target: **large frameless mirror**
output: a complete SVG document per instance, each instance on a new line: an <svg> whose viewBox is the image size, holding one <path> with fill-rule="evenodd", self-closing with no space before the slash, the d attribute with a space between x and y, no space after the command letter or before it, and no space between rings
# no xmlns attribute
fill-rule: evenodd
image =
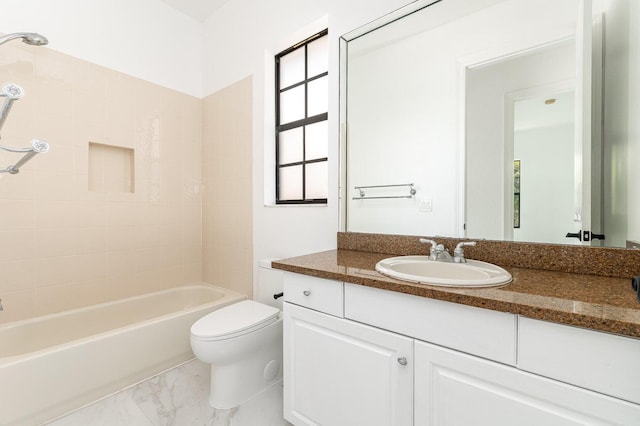
<svg viewBox="0 0 640 426"><path fill-rule="evenodd" d="M444 0L415 2L341 38L341 220L343 231L459 237L619 247L632 247L640 238L640 182L632 176L633 165L640 163L639 89L640 69L640 3L633 0Z"/></svg>

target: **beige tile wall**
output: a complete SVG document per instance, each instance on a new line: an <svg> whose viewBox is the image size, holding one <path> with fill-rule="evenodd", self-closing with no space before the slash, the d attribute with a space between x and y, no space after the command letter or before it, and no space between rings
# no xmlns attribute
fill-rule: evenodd
<svg viewBox="0 0 640 426"><path fill-rule="evenodd" d="M203 273L205 281L223 286L252 296L252 236L253 232L252 215L252 79L248 77L204 99L203 160Z"/></svg>
<svg viewBox="0 0 640 426"><path fill-rule="evenodd" d="M0 47L0 84L13 82L25 88L25 96L16 102L0 134L0 144L26 147L34 137L49 141L50 153L39 155L24 166L18 175L0 174L0 297L4 306L0 322L6 322L201 280L202 276L202 207L201 174L203 100L186 95L43 48L36 48L15 42ZM88 142L135 149L135 192L89 191ZM13 164L21 155L0 152L0 169ZM221 201L235 201L226 197L215 197ZM236 220L237 211L228 217ZM228 155L238 155L232 148Z"/></svg>

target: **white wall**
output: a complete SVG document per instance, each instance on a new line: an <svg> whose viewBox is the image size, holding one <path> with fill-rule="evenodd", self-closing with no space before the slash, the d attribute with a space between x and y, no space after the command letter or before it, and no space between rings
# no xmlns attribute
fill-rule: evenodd
<svg viewBox="0 0 640 426"><path fill-rule="evenodd" d="M202 82L202 24L157 0L3 0L0 9L0 31L4 33L21 32L39 32L48 38L50 48L93 63L194 96L203 97Z"/></svg>
<svg viewBox="0 0 640 426"><path fill-rule="evenodd" d="M456 98L452 96L456 86L455 59L459 53L456 43L443 43L457 30L442 27L372 51L367 54L350 57L348 91L348 185L346 189L348 208L348 230L356 232L378 232L409 235L445 235L452 236L456 234L457 205L458 148L456 136ZM417 192L414 199L352 200L360 195L354 186L386 185L414 183ZM365 189L365 196L401 196L409 193L407 186L388 189ZM419 212L420 201L431 202L431 212ZM350 42L350 48L357 49L364 38ZM426 56L418 52L430 52Z"/></svg>
<svg viewBox="0 0 640 426"><path fill-rule="evenodd" d="M211 93L249 75L253 75L254 99L254 159L253 181L254 191L254 266L259 259L293 256L321 250L335 248L338 228L338 140L339 36L403 5L407 0L330 0L322 1L300 0L274 0L269 2L252 0L232 0L205 22L204 86L206 93ZM330 92L329 121L330 130L329 149L329 194L327 207L307 206L264 206L272 197L268 183L273 180L274 169L270 160L265 160L273 151L274 128L273 121L273 55L325 27L329 28L330 46L329 86Z"/></svg>

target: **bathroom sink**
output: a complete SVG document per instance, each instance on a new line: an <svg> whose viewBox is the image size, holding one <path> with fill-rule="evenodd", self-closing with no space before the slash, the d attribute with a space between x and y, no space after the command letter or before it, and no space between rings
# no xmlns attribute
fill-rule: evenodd
<svg viewBox="0 0 640 426"><path fill-rule="evenodd" d="M458 287L487 287L503 285L510 282L512 278L509 272L498 266L490 263L467 259L467 263L454 263L429 260L429 256L401 256L384 259L377 263L375 267L376 271L384 275L401 280L437 286Z"/></svg>

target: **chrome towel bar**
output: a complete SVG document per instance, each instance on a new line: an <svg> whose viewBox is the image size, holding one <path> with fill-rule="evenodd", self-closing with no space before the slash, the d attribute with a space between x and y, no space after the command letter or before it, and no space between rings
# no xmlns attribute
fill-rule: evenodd
<svg viewBox="0 0 640 426"><path fill-rule="evenodd" d="M401 184L381 185L359 186L355 186L354 189L359 191L359 196L351 198L354 200L375 199L387 199L412 198L416 195L416 190L413 183L409 183L407 184ZM379 188L390 188L392 187L409 187L409 195L378 196L366 196L364 189Z"/></svg>

